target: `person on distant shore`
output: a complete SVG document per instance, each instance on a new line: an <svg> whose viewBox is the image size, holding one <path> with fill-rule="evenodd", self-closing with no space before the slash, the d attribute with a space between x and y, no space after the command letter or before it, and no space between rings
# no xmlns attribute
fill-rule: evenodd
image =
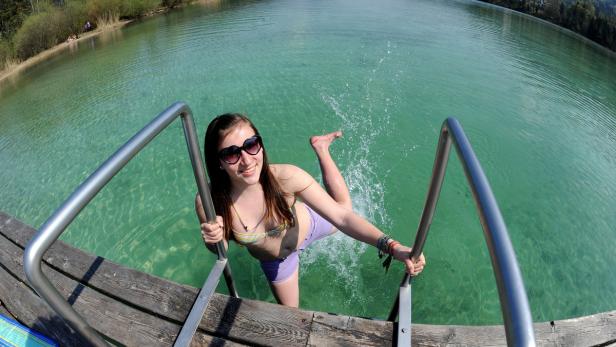
<svg viewBox="0 0 616 347"><path fill-rule="evenodd" d="M223 114L212 120L206 131L204 149L207 169L211 184L212 199L218 215L215 222L208 224L198 193L194 204L201 224L201 235L211 251L215 251L215 244L222 240L227 248L229 239L244 245L252 256L258 259L278 303L294 307L299 306L299 253L313 242L328 236L339 230L360 241L377 247L379 257L388 254L387 267L392 257L404 263L408 274L417 275L424 269L425 259L422 253L417 259L409 259L411 249L402 245L353 212L349 190L329 151L329 145L343 134L339 131L310 138L310 143L319 161L326 190L308 173L296 166L288 164L270 164L259 131L246 116L239 114Z"/></svg>

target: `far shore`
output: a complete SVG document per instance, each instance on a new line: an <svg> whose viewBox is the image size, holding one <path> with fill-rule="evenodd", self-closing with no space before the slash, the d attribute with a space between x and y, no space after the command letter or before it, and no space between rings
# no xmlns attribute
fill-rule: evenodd
<svg viewBox="0 0 616 347"><path fill-rule="evenodd" d="M106 26L102 28L98 28L89 32L83 33L76 39L69 41L65 41L38 54L16 64L12 64L0 71L0 84L4 81L18 76L20 72L45 60L73 46L79 42L99 35L107 32L111 32L117 30L134 21L136 19L132 19L128 20L122 20L112 25ZM206 5L216 5L220 3L220 0L194 0L175 6L175 8L189 4L187 3L197 2ZM160 7L142 15L145 17L165 13L171 9L167 7Z"/></svg>
<svg viewBox="0 0 616 347"><path fill-rule="evenodd" d="M107 26L103 28L98 28L92 31L83 33L76 39L63 42L17 64L9 66L3 70L0 70L0 83L7 79L18 76L20 72L45 60L75 45L79 42L100 35L100 34L117 30L132 22L132 20L122 20L110 26Z"/></svg>

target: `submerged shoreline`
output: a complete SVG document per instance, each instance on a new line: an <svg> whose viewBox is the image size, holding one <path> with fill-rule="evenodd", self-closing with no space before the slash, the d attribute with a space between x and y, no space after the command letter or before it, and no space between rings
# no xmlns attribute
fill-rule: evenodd
<svg viewBox="0 0 616 347"><path fill-rule="evenodd" d="M122 20L110 26L102 28L98 28L92 31L84 33L79 37L69 42L66 41L39 53L36 55L18 63L18 64L10 66L0 71L0 84L5 80L17 77L21 72L45 60L70 48L80 42L99 36L99 35L117 30L132 22L134 20Z"/></svg>

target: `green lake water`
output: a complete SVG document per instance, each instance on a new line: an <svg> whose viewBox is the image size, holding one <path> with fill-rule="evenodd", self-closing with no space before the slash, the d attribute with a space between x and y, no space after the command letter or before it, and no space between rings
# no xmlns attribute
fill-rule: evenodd
<svg viewBox="0 0 616 347"><path fill-rule="evenodd" d="M0 209L38 228L84 179L133 134L175 100L183 100L191 106L200 135L211 118L223 112L246 112L259 127L272 162L291 162L319 177L318 164L308 142L308 136L341 128L345 135L332 146L332 153L347 180L357 212L408 245L413 240L427 191L440 125L447 116L459 118L492 185L517 254L535 321L554 320L616 309L616 56L555 26L510 11L469 1L386 0L278 1L225 2L208 6L193 5L134 23L121 30L82 42L0 86ZM215 259L203 246L193 208L195 187L180 124L174 124L125 167L77 218L61 238L80 248L128 266L186 284L201 286ZM413 287L413 314L415 322L441 324L494 324L502 322L495 281L477 213L458 160L453 155L425 250L428 265ZM351 315L384 318L393 302L403 271L398 263L385 275L373 249L340 234L314 244L302 257L300 280L302 308ZM274 301L258 263L243 248L231 245L230 263L242 297Z"/></svg>

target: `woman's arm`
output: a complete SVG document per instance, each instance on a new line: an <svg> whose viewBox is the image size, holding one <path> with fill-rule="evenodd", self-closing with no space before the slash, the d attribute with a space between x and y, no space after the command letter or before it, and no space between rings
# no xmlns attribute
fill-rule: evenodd
<svg viewBox="0 0 616 347"><path fill-rule="evenodd" d="M298 196L308 205L344 233L358 240L376 247L378 240L385 234L369 222L352 211L345 208L339 204L315 181L313 177L303 170L293 165L278 165L278 172L277 176L286 191L292 192ZM423 254L413 261L409 258L411 249L401 245L394 247L394 257L399 260L405 263L408 273L415 274L420 272L425 262Z"/></svg>

